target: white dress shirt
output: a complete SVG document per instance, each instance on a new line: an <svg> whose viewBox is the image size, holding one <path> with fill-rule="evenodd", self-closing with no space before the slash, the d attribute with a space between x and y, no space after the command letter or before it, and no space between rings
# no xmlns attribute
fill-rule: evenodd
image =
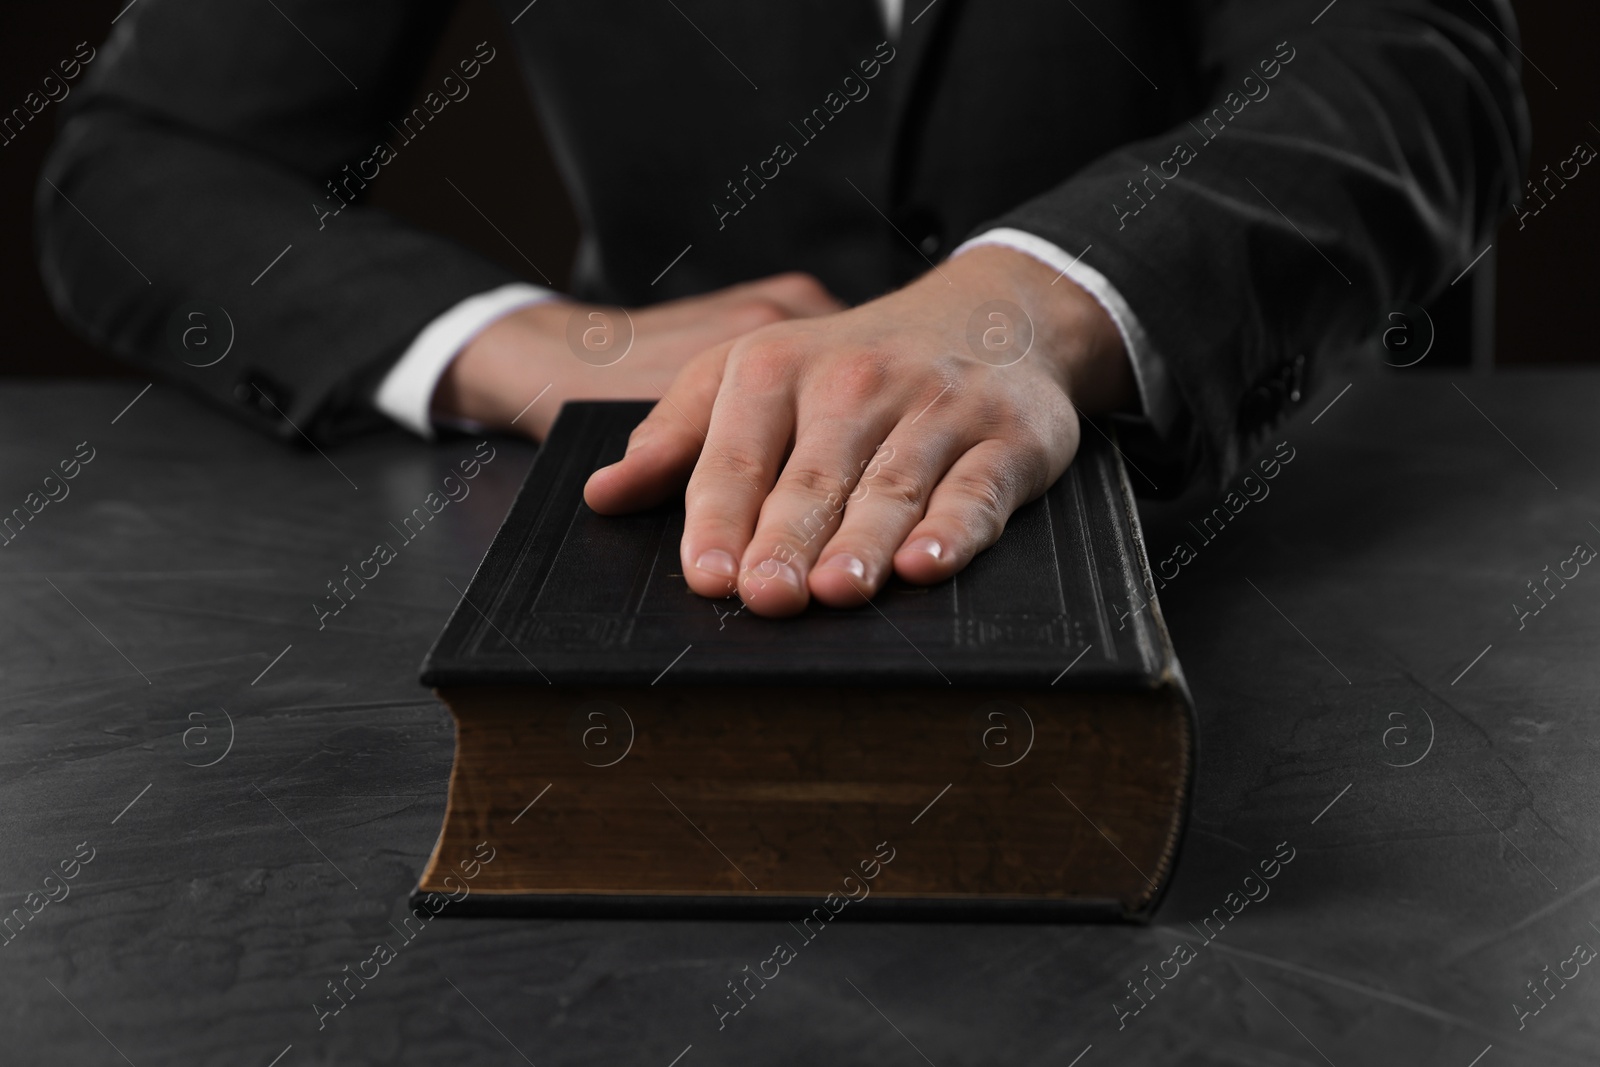
<svg viewBox="0 0 1600 1067"><path fill-rule="evenodd" d="M374 397L375 406L395 421L425 438L433 437L432 398L440 379L455 356L492 323L521 307L562 296L551 289L516 282L466 298L432 321L421 331L377 387ZM1155 353L1136 316L1109 280L1075 256L1039 236L1011 228L996 228L963 243L951 255L951 259L975 247L998 245L1022 252L1046 264L1086 291L1106 312L1119 331L1133 369L1144 415L1163 436L1176 417L1176 399L1163 362ZM903 0L877 0L889 36L897 37L903 14Z"/></svg>

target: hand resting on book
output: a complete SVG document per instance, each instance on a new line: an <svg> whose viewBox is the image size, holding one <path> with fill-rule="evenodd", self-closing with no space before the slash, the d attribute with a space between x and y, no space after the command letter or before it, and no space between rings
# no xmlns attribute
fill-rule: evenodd
<svg viewBox="0 0 1600 1067"><path fill-rule="evenodd" d="M1078 447L1080 410L1091 415L1132 405L1137 395L1132 370L1113 321L1087 293L1040 262L1008 248L979 247L960 255L897 292L838 313L772 323L711 347L688 363L634 434L623 459L594 473L586 488L586 502L602 514L645 508L685 490L686 522L680 557L691 589L709 598L737 594L758 614L780 616L802 611L811 596L837 607L862 605L893 572L917 584L944 581L997 539L1014 510L1043 493L1066 469ZM1027 346L1016 352L988 344L989 330L1028 330Z"/></svg>

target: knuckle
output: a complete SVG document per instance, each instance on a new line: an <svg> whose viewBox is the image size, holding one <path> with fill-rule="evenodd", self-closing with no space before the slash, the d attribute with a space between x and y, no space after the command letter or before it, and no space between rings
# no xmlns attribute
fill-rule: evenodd
<svg viewBox="0 0 1600 1067"><path fill-rule="evenodd" d="M749 477L753 480L765 473L765 463L758 452L746 446L736 445L728 445L717 448L713 453L714 458L712 466L726 472Z"/></svg>
<svg viewBox="0 0 1600 1067"><path fill-rule="evenodd" d="M829 400L834 403L858 406L882 395L890 380L892 373L890 360L880 352L863 352L859 357L844 364L826 380L825 389Z"/></svg>
<svg viewBox="0 0 1600 1067"><path fill-rule="evenodd" d="M965 396L967 390L965 375L945 373L938 373L917 390L912 400L913 418L919 418L924 415L931 417L943 415L947 409Z"/></svg>
<svg viewBox="0 0 1600 1067"><path fill-rule="evenodd" d="M926 499L926 486L922 478L911 469L885 462L877 465L867 474L862 477L861 484L863 491L903 506L921 505Z"/></svg>
<svg viewBox="0 0 1600 1067"><path fill-rule="evenodd" d="M757 392L768 392L780 388L789 382L800 359L798 345L786 339L768 338L752 342L737 349L730 359L729 373L741 389Z"/></svg>
<svg viewBox="0 0 1600 1067"><path fill-rule="evenodd" d="M1003 520L1024 501L1031 499L1046 488L1045 479L1048 472L1048 463L1041 455L1025 449L1007 448L992 454L991 462L965 476L974 486L981 484L987 488L981 499L982 509L998 513Z"/></svg>
<svg viewBox="0 0 1600 1067"><path fill-rule="evenodd" d="M997 536L1010 514L1010 495L1007 476L997 471L951 473L945 483L955 495L966 513L970 525L991 537Z"/></svg>
<svg viewBox="0 0 1600 1067"><path fill-rule="evenodd" d="M839 472L824 470L810 463L786 467L781 478L782 487L808 498L824 497L832 493L838 492L842 482Z"/></svg>
<svg viewBox="0 0 1600 1067"><path fill-rule="evenodd" d="M711 477L722 481L725 476L732 476L738 486L762 485L768 476L766 463L759 451L747 445L723 443L703 451L688 488L688 494L698 500L709 487Z"/></svg>

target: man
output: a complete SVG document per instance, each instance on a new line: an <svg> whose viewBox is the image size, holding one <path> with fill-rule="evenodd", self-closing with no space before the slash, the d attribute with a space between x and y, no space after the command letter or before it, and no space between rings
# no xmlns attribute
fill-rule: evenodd
<svg viewBox="0 0 1600 1067"><path fill-rule="evenodd" d="M736 591L763 615L863 602L894 572L915 583L946 579L998 536L1009 514L1060 476L1076 449L1083 415L1128 413L1158 449L1220 478L1310 391L1319 366L1374 331L1390 301L1428 299L1475 256L1516 190L1529 139L1504 0L937 0L904 12L896 0L596 0L501 4L584 228L571 300L553 298L450 242L359 205L361 188L467 97L482 63L507 61L483 45L413 113L402 113L449 5L443 0L143 0L123 16L71 108L38 194L44 272L57 305L86 333L128 358L160 369L286 437L338 438L377 410L427 436L434 420L542 435L565 398L661 397L618 463L595 473L586 492L596 510L620 513L686 491L683 573L704 596ZM174 314L198 300L228 307L239 336L231 360L187 368L163 342ZM608 367L577 358L588 329L633 331L626 357ZM629 319L597 305L641 307Z"/></svg>

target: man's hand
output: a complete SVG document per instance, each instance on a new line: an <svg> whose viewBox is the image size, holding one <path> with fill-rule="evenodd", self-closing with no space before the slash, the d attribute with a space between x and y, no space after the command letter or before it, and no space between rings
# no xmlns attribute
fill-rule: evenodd
<svg viewBox="0 0 1600 1067"><path fill-rule="evenodd" d="M439 381L432 402L432 415L470 420L490 429L517 430L542 440L566 399L658 398L689 360L706 349L772 323L838 311L844 306L812 276L792 272L698 296L672 301L631 312L555 299L524 308L492 323L458 354ZM527 408L537 395L540 403Z"/></svg>
<svg viewBox="0 0 1600 1067"><path fill-rule="evenodd" d="M836 607L861 605L894 573L914 583L947 579L998 538L1011 513L1046 490L1065 470L1079 445L1078 407L1092 414L1126 407L1137 396L1130 365L1114 323L1087 293L1034 259L1008 249L984 246L962 255L896 293L837 314L772 324L711 348L690 362L631 437L625 458L590 477L585 499L597 512L620 513L659 503L687 483L682 563L689 587L708 598L736 592L758 614L778 616L799 612L811 596Z"/></svg>

